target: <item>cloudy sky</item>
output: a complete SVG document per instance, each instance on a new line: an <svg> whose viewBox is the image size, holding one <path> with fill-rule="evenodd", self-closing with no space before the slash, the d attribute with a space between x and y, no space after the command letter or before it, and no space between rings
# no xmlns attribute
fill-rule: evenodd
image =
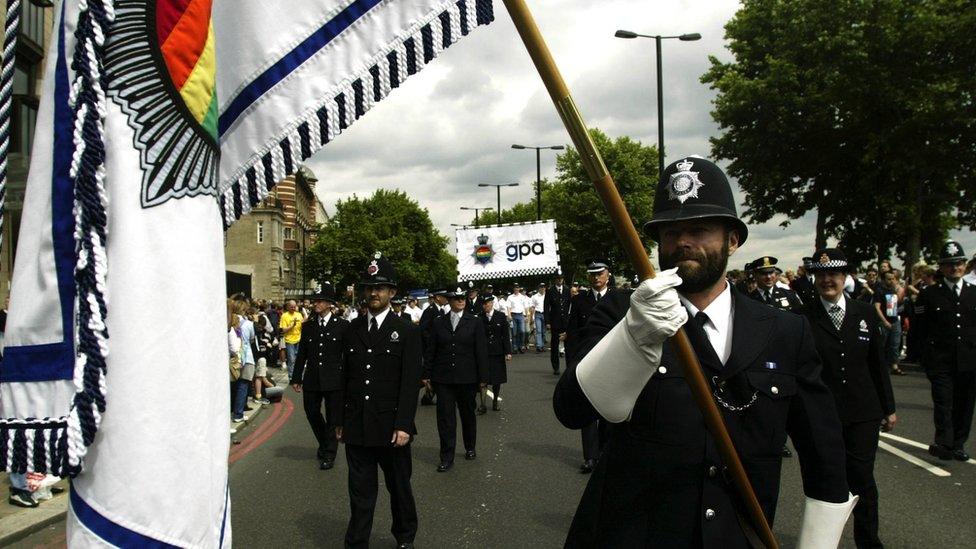
<svg viewBox="0 0 976 549"><path fill-rule="evenodd" d="M513 150L510 144L541 145L566 144L570 141L501 1L495 0L495 23L476 31L441 54L439 58L408 81L307 163L319 178L316 191L331 215L336 201L353 195L368 196L377 188L402 189L427 209L439 231L453 238L453 223L466 223L473 217L458 207L495 207L495 189L477 187L478 183L520 182L520 187L502 189L502 208L534 197L535 151ZM626 135L651 145L657 142L654 43L649 39L625 40L612 36L621 28L644 34L674 35L697 32L704 38L697 42L664 41L663 52L665 141L668 162L693 154L710 157L708 138L719 131L709 114L714 93L698 81L708 67L708 55L731 59L724 42L724 25L738 9L738 2L726 0L645 1L637 0L531 0L527 1L589 127L599 127L612 137ZM780 265L793 266L812 251L815 221L810 214L782 229L777 221L751 226L749 239L730 264L735 267L765 253L780 258ZM976 250L976 235L968 231L952 233L970 254ZM545 178L554 172L554 152L543 152L542 173Z"/></svg>

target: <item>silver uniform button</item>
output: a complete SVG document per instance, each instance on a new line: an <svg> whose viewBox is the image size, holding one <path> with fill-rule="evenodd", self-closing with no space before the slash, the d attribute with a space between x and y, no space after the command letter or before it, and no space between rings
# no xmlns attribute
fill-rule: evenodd
<svg viewBox="0 0 976 549"><path fill-rule="evenodd" d="M367 394L365 397L365 401L366 400L368 401L370 398L369 394L368 396Z"/></svg>
<svg viewBox="0 0 976 549"><path fill-rule="evenodd" d="M658 368L658 372L661 374L665 374L667 373L667 369L665 366L661 366Z"/></svg>
<svg viewBox="0 0 976 549"><path fill-rule="evenodd" d="M368 385L370 384L370 380L366 379L368 380L365 380L365 384Z"/></svg>
<svg viewBox="0 0 976 549"><path fill-rule="evenodd" d="M716 516L716 512L712 509L711 510L710 508L705 510L705 519L708 520L712 520Z"/></svg>
<svg viewBox="0 0 976 549"><path fill-rule="evenodd" d="M367 364L366 367L367 370L371 368L371 365Z"/></svg>
<svg viewBox="0 0 976 549"><path fill-rule="evenodd" d="M778 387L774 386L772 386L770 390L772 394L776 395L777 393L778 395L779 391Z"/></svg>
<svg viewBox="0 0 976 549"><path fill-rule="evenodd" d="M371 349L367 349L367 353L371 353L372 351Z"/></svg>
<svg viewBox="0 0 976 549"><path fill-rule="evenodd" d="M716 466L710 466L708 470L708 476L710 477L714 477L717 475L718 469Z"/></svg>

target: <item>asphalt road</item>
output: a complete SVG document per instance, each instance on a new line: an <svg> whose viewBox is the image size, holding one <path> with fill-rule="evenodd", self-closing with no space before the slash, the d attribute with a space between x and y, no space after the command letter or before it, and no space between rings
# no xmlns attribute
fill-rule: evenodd
<svg viewBox="0 0 976 549"><path fill-rule="evenodd" d="M556 420L551 409L551 394L557 378L551 374L547 354L517 355L509 368L509 383L502 387L503 410L479 417L478 458L471 463L458 456L450 473L435 473L438 457L434 407L418 407L418 436L413 444L413 484L419 515L418 547L540 548L561 546L588 476L578 473L580 453L578 432L566 430ZM345 460L341 450L333 471L320 471L314 458L316 445L302 413L300 396L287 390L288 402L265 411L258 422L236 435L242 443L232 449L231 480L233 536L235 547L341 547L348 513ZM881 538L889 548L962 548L976 545L976 463L940 462L908 443L885 438L881 440L924 464L944 470L949 476L940 476L887 451L879 449L876 470L880 493ZM931 437L931 407L927 381L920 371L909 368L906 376L893 378L900 420L894 435L925 445ZM795 545L803 498L797 458L784 460L781 493L774 528L783 548ZM393 547L389 503L381 479L372 540L373 547ZM59 527L53 527L14 546L24 548L58 546ZM842 547L853 547L850 523Z"/></svg>

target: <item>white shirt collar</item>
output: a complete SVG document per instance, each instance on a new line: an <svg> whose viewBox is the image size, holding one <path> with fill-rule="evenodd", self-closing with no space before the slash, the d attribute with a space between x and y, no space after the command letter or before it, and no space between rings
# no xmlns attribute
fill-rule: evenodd
<svg viewBox="0 0 976 549"><path fill-rule="evenodd" d="M837 303L832 303L821 296L818 296L825 310L828 312L833 305L838 305L846 314L846 298L842 293Z"/></svg>
<svg viewBox="0 0 976 549"><path fill-rule="evenodd" d="M331 311L324 316L321 316L319 322L322 325L327 324L330 320L332 316L332 311L330 310Z"/></svg>
<svg viewBox="0 0 976 549"><path fill-rule="evenodd" d="M703 310L710 320L703 326L710 343L723 364L726 363L731 353L732 337L732 326L734 311L732 304L731 287L726 280L725 289ZM690 321L700 310L680 293L679 298L688 311Z"/></svg>
<svg viewBox="0 0 976 549"><path fill-rule="evenodd" d="M598 297L601 298L605 296L607 292L609 286L605 286L601 291L592 290L594 297Z"/></svg>
<svg viewBox="0 0 976 549"><path fill-rule="evenodd" d="M382 327L384 321L388 314L392 309L388 306L385 310L375 315L374 315L367 309L367 329L372 323L372 319L375 318L377 323L377 328Z"/></svg>

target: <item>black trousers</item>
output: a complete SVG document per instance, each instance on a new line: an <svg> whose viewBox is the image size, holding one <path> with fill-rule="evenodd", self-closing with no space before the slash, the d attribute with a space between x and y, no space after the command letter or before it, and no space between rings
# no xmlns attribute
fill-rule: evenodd
<svg viewBox="0 0 976 549"><path fill-rule="evenodd" d="M335 428L339 426L333 421L342 405L340 398L342 394L338 391L325 391L303 390L303 407L309 424L318 443L317 457L322 460L334 461L337 453L338 443L335 434ZM323 403L325 412L323 416Z"/></svg>
<svg viewBox="0 0 976 549"><path fill-rule="evenodd" d="M930 382L934 410L935 442L953 450L962 450L969 435L976 401L976 372L934 372L927 374Z"/></svg>
<svg viewBox="0 0 976 549"><path fill-rule="evenodd" d="M462 435L465 450L475 450L476 442L476 433L475 396L478 392L477 384L453 384L433 383L434 390L436 395L436 405L437 425L440 443L440 462L453 463L456 444L457 415L460 415Z"/></svg>
<svg viewBox="0 0 976 549"><path fill-rule="evenodd" d="M373 447L345 444L348 471L348 485L351 513L345 537L345 546L351 548L368 547L378 490L377 466L383 471L385 484L390 496L392 516L392 533L398 543L413 543L418 524L415 502L411 486L412 465L410 445L402 447Z"/></svg>
<svg viewBox="0 0 976 549"><path fill-rule="evenodd" d="M606 424L601 420L597 420L585 426L581 430L581 434L583 454L584 461L599 459L607 441L608 435Z"/></svg>
<svg viewBox="0 0 976 549"><path fill-rule="evenodd" d="M552 368L554 372L559 372L560 366L559 345L560 343L559 338L559 334L552 330L551 335L550 357Z"/></svg>
<svg viewBox="0 0 976 549"><path fill-rule="evenodd" d="M859 548L883 548L878 535L878 491L874 476L874 467L878 445L880 420L851 423L843 426L843 434L846 450L846 470L849 488L852 494L859 496L859 500L853 512L854 521L853 525L855 545Z"/></svg>

